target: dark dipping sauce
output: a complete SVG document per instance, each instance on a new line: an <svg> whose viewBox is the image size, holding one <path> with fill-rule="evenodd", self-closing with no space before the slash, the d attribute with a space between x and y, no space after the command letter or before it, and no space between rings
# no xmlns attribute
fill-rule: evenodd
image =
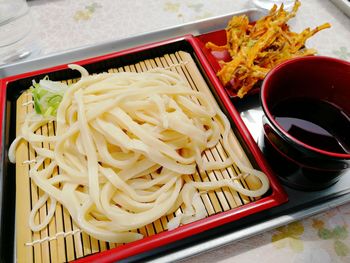
<svg viewBox="0 0 350 263"><path fill-rule="evenodd" d="M307 98L292 98L280 102L272 108L272 113L277 123L287 132L293 137L306 144L322 150L338 153L350 153L350 117L341 109L326 101Z"/></svg>

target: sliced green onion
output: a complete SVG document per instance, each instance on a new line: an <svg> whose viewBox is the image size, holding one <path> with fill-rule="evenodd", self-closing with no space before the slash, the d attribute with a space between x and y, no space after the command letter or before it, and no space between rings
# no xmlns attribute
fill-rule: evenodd
<svg viewBox="0 0 350 263"><path fill-rule="evenodd" d="M56 116L57 110L65 92L68 88L68 85L57 81L53 81L49 80L47 76L41 80L37 83L33 80L33 84L30 89L33 97L35 113L40 114L46 116Z"/></svg>

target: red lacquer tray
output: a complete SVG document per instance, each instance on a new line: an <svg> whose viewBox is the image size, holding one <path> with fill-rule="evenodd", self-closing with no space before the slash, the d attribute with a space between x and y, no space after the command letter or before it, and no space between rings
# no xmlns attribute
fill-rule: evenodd
<svg viewBox="0 0 350 263"><path fill-rule="evenodd" d="M279 205L287 201L287 196L270 168L261 152L232 103L229 96L216 76L215 62L203 48L203 44L209 39L213 42L222 39L222 31L195 37L190 35L150 44L105 55L75 62L77 64L83 65L91 73L106 71L106 69L120 67L140 61L180 50L188 52L196 62L198 68L208 84L219 105L231 120L233 131L240 140L243 148L253 165L267 174L270 181L270 191L260 199L227 211L221 212L195 222L181 226L173 230L159 233L128 244L123 245L81 258L77 258L77 262L110 262L136 255L208 230L237 220L242 218ZM7 152L8 143L14 139L15 135L14 119L16 110L15 101L19 95L30 86L32 79L38 80L47 75L53 80L59 80L77 77L77 73L68 69L66 64L13 76L0 80L0 104L0 113L3 119L0 127L2 131L1 138L3 154ZM9 209L11 203L8 199L13 197L13 193L8 192L14 189L15 180L6 180L2 190L6 192L4 204L1 208L1 212L13 212L13 208ZM3 178L15 175L14 166L8 162L7 157L4 156ZM2 233L6 232L6 235L14 235L14 229L2 229Z"/></svg>

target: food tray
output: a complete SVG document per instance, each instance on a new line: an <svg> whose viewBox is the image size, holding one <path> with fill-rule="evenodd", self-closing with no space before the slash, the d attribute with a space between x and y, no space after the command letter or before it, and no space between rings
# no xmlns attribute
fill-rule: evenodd
<svg viewBox="0 0 350 263"><path fill-rule="evenodd" d="M349 17L350 17L350 1L348 0L331 0L341 11Z"/></svg>
<svg viewBox="0 0 350 263"><path fill-rule="evenodd" d="M172 234L168 236L168 243L164 241L164 233L158 234L156 239L148 239L149 246L145 249L140 249L140 244L134 247L124 246L123 250L128 257L120 262L137 262L142 261L171 262L205 252L294 221L350 201L350 175L349 173L336 184L325 190L313 192L305 192L283 187L288 195L289 201L279 206L249 215L241 211L242 218L225 224L219 221L217 215L212 216L207 229L203 228L198 231L193 231L197 224L183 226L185 230L192 231L190 236L178 232L178 236ZM49 72L57 71L53 76L63 74L65 79L78 77L77 74L73 76L64 71L65 66L55 66L94 57L101 56L108 61L116 55L103 56L112 52L123 50L161 40L168 39L187 34L192 34L197 37L210 32L221 31L226 27L228 21L232 16L245 14L249 16L250 22L257 19L264 14L256 8L235 13L174 27L97 45L89 46L26 61L0 67L0 78L6 78L12 80L30 75L13 76L34 70L45 69L34 73L43 76ZM6 100L6 93L4 81L0 79L1 94L0 99L0 107L2 114L2 121L0 125L2 132L0 144L2 145L0 173L0 216L1 220L0 229L0 261L11 262L14 258L14 230L15 182L13 166L8 166L7 153L9 141L14 138L13 121L11 126L11 112L7 109L13 107L13 102ZM255 143L261 132L261 120L262 112L260 107L258 95L248 96L245 100L233 100L234 105L225 99L228 109L235 116L234 120L239 123L240 132L247 138L251 147L259 152ZM30 84L32 77L27 80L23 79L17 82L26 87ZM11 89L18 98L21 89L16 86ZM202 66L198 62L196 56L191 55L203 74ZM114 254L110 253L102 259L114 260ZM85 60L85 62L98 64L100 59ZM137 255L132 256L128 253L130 249L136 250ZM163 41L163 47L174 42L173 40ZM216 96L221 96L220 102L226 95L212 93ZM207 65L203 70L208 70L211 66L207 60ZM88 66L89 72L94 72L93 67ZM101 262L102 258L95 256L96 261ZM202 48L196 43L197 52ZM119 55L126 54L130 51L122 51ZM206 61L205 54L199 60ZM211 74L211 80L215 80L215 74ZM169 50L162 50L163 54L169 53ZM128 63L137 63L132 59ZM143 48L138 48L139 53Z"/></svg>
<svg viewBox="0 0 350 263"><path fill-rule="evenodd" d="M75 260L100 252L91 258L82 259L81 261L88 262L94 259L102 260L106 257L115 260L131 256L238 219L283 203L287 201L286 195L273 175L257 147L245 129L237 113L232 106L224 90L217 88L205 80L206 76L202 68L208 67L192 36L185 36L136 48L78 62L83 65L91 74L106 71L146 71L155 67L161 67L176 71L184 77L192 88L206 93L209 98L215 103L214 95L224 112L231 118L232 129L236 137L237 152L245 158L246 162L263 171L268 175L270 182L270 191L258 200L251 199L224 188L201 196L208 214L207 218L182 226L170 231L166 231L166 224L171 217L164 217L150 225L138 230L146 238L127 244L115 244L98 241L79 231L66 210L59 205L56 209L55 217L47 227L40 232L34 233L29 229L27 219L31 208L43 193L30 179L28 175L31 164L26 162L35 158L34 150L22 142L17 152L17 160L16 167L7 163L7 176L16 176L16 208L16 259L20 262L24 261L35 262L58 262ZM12 77L3 80L2 93L6 100L7 122L5 136L10 143L15 137L14 130L19 130L24 117L29 112L33 110L32 104L27 104L31 98L26 91L31 84L32 78L37 81L46 75L52 80L58 80L70 82L77 77L77 73L63 65L57 67ZM223 177L229 178L235 175L235 168L233 167L221 173L212 172L203 177L196 174L192 177L197 181L217 180ZM225 154L222 148L206 152L207 158L216 159ZM42 134L54 134L54 123L41 128L38 132ZM47 215L45 205L40 211L36 221L40 223L40 217ZM252 182L248 178L240 181L247 189ZM7 194L4 200L9 203ZM6 229L8 234L13 235L10 231ZM13 185L7 185L9 190Z"/></svg>

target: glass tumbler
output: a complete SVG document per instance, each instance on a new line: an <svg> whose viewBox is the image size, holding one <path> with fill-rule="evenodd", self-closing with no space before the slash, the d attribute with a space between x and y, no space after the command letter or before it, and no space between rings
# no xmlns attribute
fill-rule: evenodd
<svg viewBox="0 0 350 263"><path fill-rule="evenodd" d="M27 2L24 0L0 0L0 65L10 63L27 57L38 49L34 42L33 29L33 22Z"/></svg>

